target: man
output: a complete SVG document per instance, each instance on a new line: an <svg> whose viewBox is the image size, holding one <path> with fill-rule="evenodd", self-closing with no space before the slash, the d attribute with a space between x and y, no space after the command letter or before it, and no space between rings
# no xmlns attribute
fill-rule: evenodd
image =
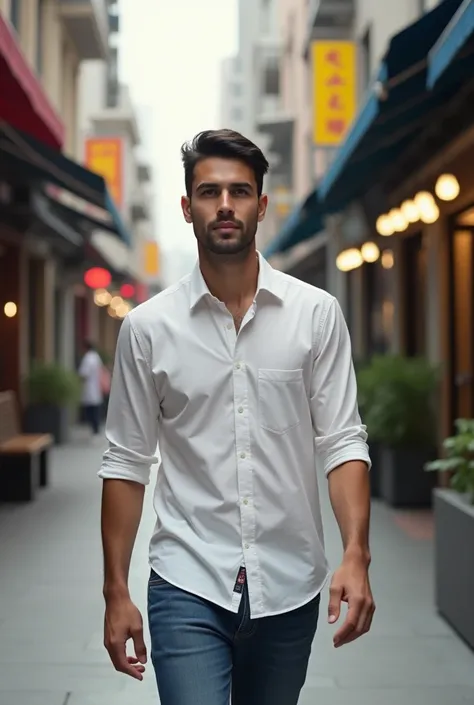
<svg viewBox="0 0 474 705"><path fill-rule="evenodd" d="M332 504L341 531L345 558L332 580L328 621L337 622L342 602L349 603L346 619L333 638L336 646L346 645L369 630L374 609L369 580L369 460L365 429L359 417L349 337L340 308L333 296L272 269L256 249L255 234L268 206L262 187L268 163L260 149L238 133L224 130L203 132L182 149L187 195L181 199L184 218L194 229L200 259L192 274L132 311L121 325L106 430L109 443L99 475L103 478L102 529L105 565L105 644L116 670L142 680L147 655L140 613L132 601L128 586L129 565L158 440L161 458L154 503L158 519L150 546L151 571L148 586L148 618L151 636L151 655L162 705L228 705L231 696L233 705L296 705L304 680L318 618L320 595L330 573L324 553L314 448L328 477ZM132 638L136 653L126 656L126 641Z"/></svg>
<svg viewBox="0 0 474 705"><path fill-rule="evenodd" d="M79 369L79 375L82 380L82 402L85 418L95 436L98 436L100 429L101 408L103 403L103 398L101 376L103 366L102 361L92 342L86 340L85 347L85 353L82 359Z"/></svg>

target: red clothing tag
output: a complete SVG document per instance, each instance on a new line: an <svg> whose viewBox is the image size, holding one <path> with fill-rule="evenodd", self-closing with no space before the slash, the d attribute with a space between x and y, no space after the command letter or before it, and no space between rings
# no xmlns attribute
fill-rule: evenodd
<svg viewBox="0 0 474 705"><path fill-rule="evenodd" d="M236 580L234 587L234 592L238 593L242 593L244 585L245 585L246 577L246 571L245 567L240 567Z"/></svg>

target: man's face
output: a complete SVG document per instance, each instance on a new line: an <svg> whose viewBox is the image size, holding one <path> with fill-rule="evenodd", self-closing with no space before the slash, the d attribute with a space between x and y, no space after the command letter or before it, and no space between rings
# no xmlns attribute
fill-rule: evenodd
<svg viewBox="0 0 474 705"><path fill-rule="evenodd" d="M208 251L220 255L236 255L245 252L254 241L258 225L264 218L267 205L267 198L264 194L259 198L254 174L251 168L244 163L237 160L217 158L202 159L195 167L191 198L182 197L182 208L186 222L193 224L194 232L199 244Z"/></svg>

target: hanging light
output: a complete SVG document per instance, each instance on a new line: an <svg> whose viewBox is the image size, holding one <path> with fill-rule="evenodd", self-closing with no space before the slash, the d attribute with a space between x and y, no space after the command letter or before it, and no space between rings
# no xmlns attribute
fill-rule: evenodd
<svg viewBox="0 0 474 705"><path fill-rule="evenodd" d="M426 191L422 191L417 193L414 199L415 204L417 208L420 213L429 209L435 201L433 196L430 192Z"/></svg>
<svg viewBox="0 0 474 705"><path fill-rule="evenodd" d="M345 272L350 271L357 268L363 264L363 259L362 254L360 250L356 248L350 248L340 253L336 259L336 265L339 270Z"/></svg>
<svg viewBox="0 0 474 705"><path fill-rule="evenodd" d="M460 186L456 177L452 174L442 174L438 179L435 188L436 194L440 200L447 201L452 201L456 199L460 192Z"/></svg>
<svg viewBox="0 0 474 705"><path fill-rule="evenodd" d="M17 304L12 301L8 301L4 306L4 313L7 318L13 318L17 315L18 309Z"/></svg>
<svg viewBox="0 0 474 705"><path fill-rule="evenodd" d="M368 263L373 263L378 260L380 255L380 251L376 243L372 242L367 242L362 245L361 250L361 254L364 261Z"/></svg>
<svg viewBox="0 0 474 705"><path fill-rule="evenodd" d="M381 259L381 264L384 269L389 269L393 268L394 264L394 255L392 251L390 250L385 250L382 252Z"/></svg>
<svg viewBox="0 0 474 705"><path fill-rule="evenodd" d="M421 213L421 219L423 223L428 224L432 224L436 222L440 216L440 212L439 208L434 201L429 208L425 208Z"/></svg>
<svg viewBox="0 0 474 705"><path fill-rule="evenodd" d="M387 237L392 235L394 233L394 229L390 217L385 214L378 217L376 224L376 229L379 235Z"/></svg>
<svg viewBox="0 0 474 705"><path fill-rule="evenodd" d="M105 288L109 286L111 282L112 278L110 272L106 269L98 267L93 267L85 272L84 277L84 281L86 285L90 288L95 289Z"/></svg>
<svg viewBox="0 0 474 705"><path fill-rule="evenodd" d="M105 289L97 289L94 293L94 301L97 306L103 307L109 305L112 298L112 295Z"/></svg>
<svg viewBox="0 0 474 705"><path fill-rule="evenodd" d="M110 308L115 311L124 303L122 297L118 295L114 295L116 296L113 296L109 303Z"/></svg>
<svg viewBox="0 0 474 705"><path fill-rule="evenodd" d="M420 213L418 208L414 200L409 199L402 203L400 209L403 215L406 219L408 223L413 223L417 222L420 218Z"/></svg>
<svg viewBox="0 0 474 705"><path fill-rule="evenodd" d="M131 307L128 303L124 302L123 302L115 309L115 313L118 318L123 319L128 314L131 309Z"/></svg>
<svg viewBox="0 0 474 705"><path fill-rule="evenodd" d="M393 208L389 213L389 217L392 225L395 232L402 232L408 227L408 222L401 209L397 208Z"/></svg>
<svg viewBox="0 0 474 705"><path fill-rule="evenodd" d="M121 296L125 299L130 299L134 297L135 295L135 288L134 284L126 283L121 286L120 291Z"/></svg>

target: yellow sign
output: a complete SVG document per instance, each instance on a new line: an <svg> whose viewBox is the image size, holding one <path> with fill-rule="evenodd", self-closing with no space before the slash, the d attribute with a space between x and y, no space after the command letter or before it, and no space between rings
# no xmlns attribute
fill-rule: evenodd
<svg viewBox="0 0 474 705"><path fill-rule="evenodd" d="M154 277L158 276L160 268L158 243L155 241L146 241L144 247L144 271L145 275L150 277Z"/></svg>
<svg viewBox="0 0 474 705"><path fill-rule="evenodd" d="M313 41L312 46L313 95L313 139L315 144L319 146L338 146L344 138L355 116L357 105L356 65L356 46L354 42L346 41Z"/></svg>
<svg viewBox="0 0 474 705"><path fill-rule="evenodd" d="M90 138L86 140L86 164L87 168L103 177L107 184L113 199L118 207L123 206L123 141L119 138Z"/></svg>

